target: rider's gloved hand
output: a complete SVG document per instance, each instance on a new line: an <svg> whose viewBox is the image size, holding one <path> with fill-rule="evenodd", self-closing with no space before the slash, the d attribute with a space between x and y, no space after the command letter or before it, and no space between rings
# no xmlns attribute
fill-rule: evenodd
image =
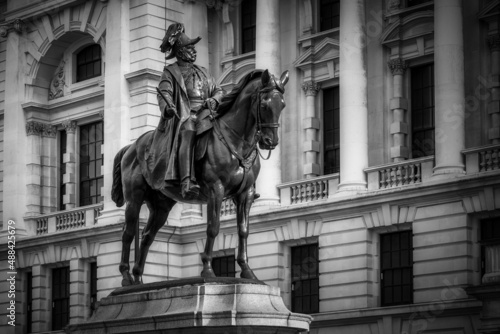
<svg viewBox="0 0 500 334"><path fill-rule="evenodd" d="M204 101L204 107L209 109L212 110L216 110L216 109L218 106L218 101L216 99L212 98L209 98Z"/></svg>

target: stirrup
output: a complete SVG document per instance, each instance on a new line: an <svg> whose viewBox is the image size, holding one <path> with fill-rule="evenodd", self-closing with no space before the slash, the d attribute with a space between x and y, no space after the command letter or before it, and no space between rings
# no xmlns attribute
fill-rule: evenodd
<svg viewBox="0 0 500 334"><path fill-rule="evenodd" d="M184 199L193 199L198 197L200 188L195 182L191 182L190 178L186 178L185 180L181 182L181 194Z"/></svg>

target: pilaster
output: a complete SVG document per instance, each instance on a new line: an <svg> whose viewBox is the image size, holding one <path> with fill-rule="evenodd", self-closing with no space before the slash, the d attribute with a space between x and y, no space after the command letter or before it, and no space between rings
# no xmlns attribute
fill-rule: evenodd
<svg viewBox="0 0 500 334"><path fill-rule="evenodd" d="M26 217L31 217L36 216L42 213L42 203L41 199L42 195L42 151L41 153L42 145L42 133L44 124L33 121L26 122L26 134L27 138L26 153L26 167L25 167L27 178L25 186L27 190L26 203Z"/></svg>
<svg viewBox="0 0 500 334"><path fill-rule="evenodd" d="M394 162L403 161L409 157L409 150L407 144L408 127L407 116L408 102L404 95L404 89L403 85L405 72L408 66L405 60L401 58L397 58L389 60L388 65L393 77L393 96L390 102L390 107L393 121L390 127L390 131L392 139L391 154L391 158Z"/></svg>
<svg viewBox="0 0 500 334"><path fill-rule="evenodd" d="M63 162L66 166L66 172L63 177L63 181L65 188L65 194L63 200L66 209L71 209L76 207L76 139L76 135L77 125L75 121L63 121L62 125L66 132L66 152L63 158Z"/></svg>
<svg viewBox="0 0 500 334"><path fill-rule="evenodd" d="M368 167L368 120L367 97L367 77L365 55L365 47L366 33L364 28L365 22L365 0L340 0L340 58L339 62L340 68L340 147L340 177L339 192L357 192L366 190L367 184L364 169Z"/></svg>
<svg viewBox="0 0 500 334"><path fill-rule="evenodd" d="M496 144L500 143L500 34L489 35L487 40L490 50L491 58L490 73L490 86L491 98L488 107L488 113L490 116L490 127L488 133L488 138L492 144Z"/></svg>
<svg viewBox="0 0 500 334"><path fill-rule="evenodd" d="M77 258L73 258L70 262L70 289L69 312L70 316L69 323L72 324L83 322L87 316L87 312L86 307L87 303L85 299L85 287L86 281L85 262Z"/></svg>
<svg viewBox="0 0 500 334"><path fill-rule="evenodd" d="M32 333L43 332L50 330L49 326L50 312L52 305L48 305L49 297L47 289L48 282L47 271L47 267L37 264L32 266Z"/></svg>
<svg viewBox="0 0 500 334"><path fill-rule="evenodd" d="M434 175L455 175L464 173L464 166L461 152L465 147L465 131L464 126L465 104L464 79L464 55L462 9L462 0L441 0L434 3L434 22L435 40L434 45L435 81L435 153L436 165L434 169Z"/></svg>
<svg viewBox="0 0 500 334"><path fill-rule="evenodd" d="M320 142L318 139L318 135L320 128L320 122L317 116L315 99L322 85L312 80L303 83L302 86L306 96L306 117L302 122L306 137L303 148L305 155L305 164L303 169L303 173L306 178L314 177L320 175L320 165L319 161L320 149Z"/></svg>
<svg viewBox="0 0 500 334"><path fill-rule="evenodd" d="M279 0L257 0L256 29L256 54L255 59L256 63L255 68L262 69L268 69L270 73L278 77L281 73L280 54L280 47ZM277 187L281 182L281 149L279 144L273 151L269 160L261 160L261 170L256 183L257 191L261 196L254 204L255 207L262 206L270 206L279 205L279 192Z"/></svg>
<svg viewBox="0 0 500 334"><path fill-rule="evenodd" d="M57 211L57 134L56 127L48 124L44 124L42 132L41 141L42 146L40 151L41 155L41 184L42 188L41 197L41 213L47 213Z"/></svg>

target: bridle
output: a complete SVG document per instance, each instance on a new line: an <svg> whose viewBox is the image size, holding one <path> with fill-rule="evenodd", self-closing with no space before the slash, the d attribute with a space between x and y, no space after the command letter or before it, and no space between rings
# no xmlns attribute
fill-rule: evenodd
<svg viewBox="0 0 500 334"><path fill-rule="evenodd" d="M276 122L277 123L262 123L261 109L262 101L262 95L276 90L283 95L285 90L275 83L272 87L265 87L259 90L258 95L257 110L256 114L257 121L255 139L255 145L257 148L259 154L262 159L267 160L270 158L272 150L268 150L268 155L265 159L259 150L257 145L260 140L262 136L262 128L279 128L280 124Z"/></svg>

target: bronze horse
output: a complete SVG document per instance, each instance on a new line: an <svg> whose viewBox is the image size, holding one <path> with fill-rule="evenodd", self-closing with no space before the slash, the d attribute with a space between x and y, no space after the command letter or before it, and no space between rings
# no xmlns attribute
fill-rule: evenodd
<svg viewBox="0 0 500 334"><path fill-rule="evenodd" d="M263 149L272 150L278 143L278 131L280 113L285 106L283 97L284 87L288 80L288 71L283 72L279 80L267 71L254 71L254 77L239 84L239 92L233 91L223 98L220 106L227 105L226 111L212 120L213 127L198 139L199 144L204 139L207 144L204 156L194 164L196 177L200 185L200 198L189 203L208 203L207 240L202 256L203 268L201 277L215 277L211 264L214 241L219 232L221 204L224 199L232 198L236 206L238 235L239 239L237 261L241 269L241 278L257 279L248 264L247 239L249 232L249 212L254 199L255 190L254 185L260 169L260 163L257 146ZM177 201L185 202L181 196L179 189L167 188L155 191L147 182L138 161L139 140L117 152L114 162L112 197L117 206L122 206L126 202L124 231L122 238L122 254L119 269L123 277L122 286L142 283L142 276L148 251L158 231L165 223L170 211ZM149 209L149 218L143 230L139 248L138 235L139 211L145 201ZM129 259L131 243L136 238L136 248L141 250L132 271L133 279L130 273Z"/></svg>

